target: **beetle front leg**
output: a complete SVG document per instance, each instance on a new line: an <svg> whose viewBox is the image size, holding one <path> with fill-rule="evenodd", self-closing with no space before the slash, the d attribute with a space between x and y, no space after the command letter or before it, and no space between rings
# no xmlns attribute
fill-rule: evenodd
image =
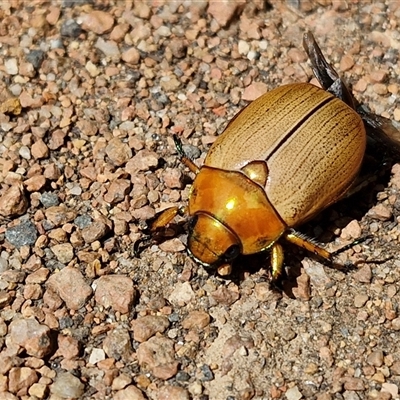
<svg viewBox="0 0 400 400"><path fill-rule="evenodd" d="M283 234L283 237L288 241L298 246L327 260L331 262L332 260L332 254L326 250L314 243L309 239L305 237L300 233L293 230L291 230L288 232Z"/></svg>
<svg viewBox="0 0 400 400"><path fill-rule="evenodd" d="M182 216L186 214L186 207L171 207L161 212L145 231L145 235L140 239L135 242L133 248L133 253L136 258L143 249L149 247L150 245L160 243L160 241L176 236L178 231L172 229L172 233L167 231L167 227L170 222L178 215L182 215Z"/></svg>
<svg viewBox="0 0 400 400"><path fill-rule="evenodd" d="M151 225L150 230L152 232L156 232L158 229L166 227L177 215L183 215L186 213L186 209L183 207L171 207L161 212L156 219Z"/></svg>

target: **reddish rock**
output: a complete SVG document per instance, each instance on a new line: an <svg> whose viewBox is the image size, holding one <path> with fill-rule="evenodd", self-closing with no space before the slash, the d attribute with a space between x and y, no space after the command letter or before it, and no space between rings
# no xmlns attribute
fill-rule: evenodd
<svg viewBox="0 0 400 400"><path fill-rule="evenodd" d="M183 185L182 181L183 179L183 174L181 170L174 168L176 169L170 168L166 168L162 175L164 182L168 188L173 188L182 189Z"/></svg>
<svg viewBox="0 0 400 400"><path fill-rule="evenodd" d="M96 282L97 284L95 294L96 302L106 308L110 307L115 311L125 314L131 311L132 305L135 298L135 291L132 279L123 275L107 275L99 278Z"/></svg>
<svg viewBox="0 0 400 400"><path fill-rule="evenodd" d="M133 400L145 400L146 398L140 390L136 387L132 385L129 386L122 390L120 390L114 394L113 399L116 400L124 400L128 399Z"/></svg>
<svg viewBox="0 0 400 400"><path fill-rule="evenodd" d="M46 178L42 175L36 175L24 181L24 184L28 192L35 192L39 191L45 186L46 182Z"/></svg>
<svg viewBox="0 0 400 400"><path fill-rule="evenodd" d="M216 20L221 27L225 27L231 21L233 17L237 14L244 8L245 4L245 0L209 0L209 6L207 12Z"/></svg>
<svg viewBox="0 0 400 400"><path fill-rule="evenodd" d="M256 99L269 91L271 89L265 83L261 82L255 82L250 85L246 87L243 93L242 98L244 100L248 101L252 101Z"/></svg>
<svg viewBox="0 0 400 400"><path fill-rule="evenodd" d="M46 218L47 219L55 226L63 225L75 219L77 215L76 211L68 209L64 204L62 204L58 206L52 206L45 210L45 214Z"/></svg>
<svg viewBox="0 0 400 400"><path fill-rule="evenodd" d="M131 323L134 333L134 339L139 342L144 342L157 333L163 333L169 326L169 321L167 317L163 316L148 315L143 317L139 318Z"/></svg>
<svg viewBox="0 0 400 400"><path fill-rule="evenodd" d="M151 337L148 341L140 344L137 350L137 357L140 366L147 366L155 377L165 380L169 379L178 373L178 361L175 360L174 342L170 339L161 336Z"/></svg>
<svg viewBox="0 0 400 400"><path fill-rule="evenodd" d="M40 159L47 158L49 155L49 149L42 139L39 139L33 144L31 148L31 152L32 156L36 159Z"/></svg>
<svg viewBox="0 0 400 400"><path fill-rule="evenodd" d="M115 204L120 202L124 200L125 196L128 194L131 187L131 182L125 179L118 179L114 181L113 181L109 187L107 192L104 197L105 201L111 204Z"/></svg>
<svg viewBox="0 0 400 400"><path fill-rule="evenodd" d="M390 209L386 206L383 204L379 204L375 206L368 212L368 215L372 218L382 221L386 221L392 218L392 213Z"/></svg>
<svg viewBox="0 0 400 400"><path fill-rule="evenodd" d="M0 214L5 217L9 217L23 215L26 211L28 207L28 202L26 197L24 193L23 186L18 183L14 183L0 198Z"/></svg>
<svg viewBox="0 0 400 400"><path fill-rule="evenodd" d="M29 388L39 380L37 373L33 369L26 367L15 367L10 370L9 375L9 392L17 394L18 397L27 395Z"/></svg>
<svg viewBox="0 0 400 400"><path fill-rule="evenodd" d="M203 311L191 311L187 317L182 321L182 324L183 328L188 329L202 329L209 325L210 321L210 316L207 312Z"/></svg>
<svg viewBox="0 0 400 400"><path fill-rule="evenodd" d="M71 267L65 267L60 271L50 276L47 282L47 287L59 295L69 309L77 310L84 306L92 293L92 289L86 282L81 272L77 268Z"/></svg>
<svg viewBox="0 0 400 400"><path fill-rule="evenodd" d="M51 350L50 329L45 325L41 324L34 318L21 319L23 318L11 321L9 329L10 339L12 342L25 349L28 354L35 357L41 358L48 354Z"/></svg>
<svg viewBox="0 0 400 400"><path fill-rule="evenodd" d="M218 303L223 304L228 306L232 304L240 298L239 293L235 291L230 290L224 286L220 286L218 289L211 294L212 296Z"/></svg>
<svg viewBox="0 0 400 400"><path fill-rule="evenodd" d="M107 155L115 166L120 166L126 163L132 156L132 151L128 145L117 138L113 138L107 145L105 150Z"/></svg>
<svg viewBox="0 0 400 400"><path fill-rule="evenodd" d="M134 175L139 171L146 171L153 167L156 167L158 164L158 156L155 152L145 149L138 152L132 159L127 162L125 169L129 174Z"/></svg>
<svg viewBox="0 0 400 400"><path fill-rule="evenodd" d="M95 10L87 14L80 17L82 30L91 31L99 35L100 35L111 30L114 24L114 20L110 13L98 10Z"/></svg>
<svg viewBox="0 0 400 400"><path fill-rule="evenodd" d="M131 48L123 52L121 56L122 60L129 64L135 65L139 63L140 59L140 52L134 47Z"/></svg>
<svg viewBox="0 0 400 400"><path fill-rule="evenodd" d="M104 222L100 221L94 221L87 227L82 230L82 236L85 242L89 244L104 237L108 231L109 229L107 225Z"/></svg>
<svg viewBox="0 0 400 400"><path fill-rule="evenodd" d="M60 334L57 339L58 345L57 354L65 359L72 359L78 356L80 352L80 348L79 341L73 337L69 336L62 335Z"/></svg>

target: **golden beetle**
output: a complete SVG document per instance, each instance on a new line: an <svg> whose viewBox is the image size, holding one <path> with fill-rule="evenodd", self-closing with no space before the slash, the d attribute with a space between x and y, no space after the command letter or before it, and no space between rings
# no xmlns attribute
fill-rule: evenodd
<svg viewBox="0 0 400 400"><path fill-rule="evenodd" d="M369 113L355 102L351 93L335 71L326 61L311 33L305 33L303 44L312 64L313 70L323 89L308 83L295 83L279 87L258 98L237 114L210 148L202 167L198 168L183 152L180 140L175 137L175 142L183 162L196 176L191 189L188 206L184 211L190 217L187 248L195 260L206 266L216 267L221 275L230 274L232 261L240 254L247 255L271 250L272 278L277 279L281 273L283 262L283 250L280 243L283 238L330 261L332 254L307 239L294 229L299 226L345 195L354 184L362 163L366 148L367 134L375 140L393 143L398 149L399 133L388 120ZM151 231L155 232L166 226L182 210L175 206L161 213L151 227Z"/></svg>

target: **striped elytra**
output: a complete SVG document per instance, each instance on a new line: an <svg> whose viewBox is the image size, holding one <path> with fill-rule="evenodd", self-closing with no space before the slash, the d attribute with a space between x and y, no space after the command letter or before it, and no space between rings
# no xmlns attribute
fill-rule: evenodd
<svg viewBox="0 0 400 400"><path fill-rule="evenodd" d="M268 167L268 178L265 187L267 197L285 223L290 227L296 227L339 199L352 184L361 166L366 146L366 134L362 119L355 111L342 101L326 91L308 83L296 83L279 87L265 94L251 103L233 119L211 147L205 160L204 165L227 170L240 170L248 163L255 160L265 160Z"/></svg>

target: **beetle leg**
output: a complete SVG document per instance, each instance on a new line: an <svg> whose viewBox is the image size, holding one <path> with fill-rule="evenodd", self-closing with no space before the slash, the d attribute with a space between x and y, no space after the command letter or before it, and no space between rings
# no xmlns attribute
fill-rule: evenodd
<svg viewBox="0 0 400 400"><path fill-rule="evenodd" d="M182 146L182 142L178 136L174 134L173 137L174 142L182 163L188 167L190 171L196 174L199 172L199 168L186 154L183 150Z"/></svg>
<svg viewBox="0 0 400 400"><path fill-rule="evenodd" d="M175 228L168 229L167 226L178 214L183 216L186 212L186 207L173 207L162 211L150 225L150 227L145 229L144 236L135 242L133 246L133 253L135 257L138 257L142 250L150 246L150 245L159 243L163 240L176 236L179 231Z"/></svg>
<svg viewBox="0 0 400 400"><path fill-rule="evenodd" d="M161 228L163 228L171 222L178 214L180 215L184 215L186 211L184 207L171 207L161 212L153 223L151 224L150 231L153 232Z"/></svg>
<svg viewBox="0 0 400 400"><path fill-rule="evenodd" d="M308 251L313 253L331 262L332 258L331 253L314 243L309 239L305 238L301 233L291 230L288 232L283 234L284 238L290 242L298 246L303 248Z"/></svg>
<svg viewBox="0 0 400 400"><path fill-rule="evenodd" d="M283 266L284 254L282 246L279 243L275 242L272 247L271 252L271 257L272 277L272 281L277 281L281 275Z"/></svg>
<svg viewBox="0 0 400 400"><path fill-rule="evenodd" d="M366 107L358 104L356 109L365 123L368 136L373 139L375 147L376 149L376 142L383 145L385 150L392 156L398 159L400 152L400 128L399 124L384 117L376 115L368 111Z"/></svg>
<svg viewBox="0 0 400 400"><path fill-rule="evenodd" d="M321 85L324 89L343 101L352 108L355 109L355 105L353 96L334 68L327 62L312 33L307 31L303 36L303 46L311 62L313 73Z"/></svg>

